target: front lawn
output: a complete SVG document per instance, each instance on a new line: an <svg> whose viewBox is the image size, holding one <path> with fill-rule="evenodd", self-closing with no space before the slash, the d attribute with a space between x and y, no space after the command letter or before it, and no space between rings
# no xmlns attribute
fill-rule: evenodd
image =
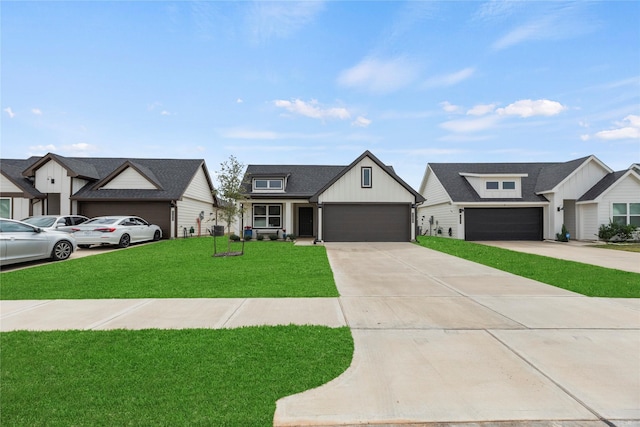
<svg viewBox="0 0 640 427"><path fill-rule="evenodd" d="M0 393L1 399L0 426L193 426L272 426L276 402L279 398L316 387L338 376L350 365L354 345L349 329L305 326L283 326L279 327L255 327L227 330L179 330L24 332L8 332L0 334L1 356Z"/></svg>
<svg viewBox="0 0 640 427"><path fill-rule="evenodd" d="M640 274L537 255L518 252L456 239L427 236L420 236L418 242L422 246L505 271L588 296L620 298L640 298Z"/></svg>
<svg viewBox="0 0 640 427"><path fill-rule="evenodd" d="M255 241L245 242L245 255L232 257L213 257L213 237L203 237L162 241L151 244L129 248L61 262L49 263L27 269L5 272L0 275L0 299L10 300L23 299L96 299L119 298L246 298L269 297L337 297L338 293L328 261L325 248L321 246L294 246L291 242L273 241ZM218 238L218 251L226 249L226 239ZM233 244L232 251L240 248L239 244Z"/></svg>

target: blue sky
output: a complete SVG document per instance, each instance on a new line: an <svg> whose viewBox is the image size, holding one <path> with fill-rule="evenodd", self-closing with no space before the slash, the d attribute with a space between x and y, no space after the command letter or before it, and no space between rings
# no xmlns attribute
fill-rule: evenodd
<svg viewBox="0 0 640 427"><path fill-rule="evenodd" d="M67 156L111 157L203 158L212 176L232 154L245 165L266 163L347 165L368 149L417 189L428 162L492 162L565 161L593 154L616 171L640 160L640 2L634 1L485 1L333 1L319 2L123 1L101 2L77 1L1 1L1 157L22 158L52 152Z"/></svg>

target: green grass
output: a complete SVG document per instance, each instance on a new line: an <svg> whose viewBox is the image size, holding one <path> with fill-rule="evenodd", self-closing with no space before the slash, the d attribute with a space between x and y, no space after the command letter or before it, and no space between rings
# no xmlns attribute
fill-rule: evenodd
<svg viewBox="0 0 640 427"><path fill-rule="evenodd" d="M640 252L640 243L609 243L607 244L597 245L591 246L596 248L616 250L632 252Z"/></svg>
<svg viewBox="0 0 640 427"><path fill-rule="evenodd" d="M283 326L279 327L255 327L230 330L188 330L9 332L0 334L1 352L0 394L2 401L0 424L4 426L219 426L272 426L276 400L323 384L338 376L350 365L354 345L349 329L305 326Z"/></svg>
<svg viewBox="0 0 640 427"><path fill-rule="evenodd" d="M500 248L450 238L420 236L418 243L422 246L502 270L511 273L575 292L588 296L626 298L640 298L640 274L558 259L538 255L522 253Z"/></svg>
<svg viewBox="0 0 640 427"><path fill-rule="evenodd" d="M0 276L0 299L8 300L23 299L96 299L119 298L216 298L287 297L337 297L338 293L328 261L325 248L321 246L294 246L291 242L271 241L246 242L244 256L224 257L213 257L213 237L203 237L159 242L56 263L48 263L27 269L4 272ZM226 239L219 238L217 251L226 250ZM240 249L240 244L232 244L232 250Z"/></svg>

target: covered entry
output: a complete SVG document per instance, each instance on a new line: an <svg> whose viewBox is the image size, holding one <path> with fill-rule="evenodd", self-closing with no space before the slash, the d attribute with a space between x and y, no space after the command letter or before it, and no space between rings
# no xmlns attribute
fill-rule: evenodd
<svg viewBox="0 0 640 427"><path fill-rule="evenodd" d="M465 218L465 240L475 241L490 240L543 240L543 209L540 207L530 207L526 208L465 208L464 212Z"/></svg>
<svg viewBox="0 0 640 427"><path fill-rule="evenodd" d="M323 240L329 242L356 242L360 241L387 242L401 241L406 242L411 241L411 204L376 204L372 203L354 204L338 204L324 203L321 209L322 217Z"/></svg>

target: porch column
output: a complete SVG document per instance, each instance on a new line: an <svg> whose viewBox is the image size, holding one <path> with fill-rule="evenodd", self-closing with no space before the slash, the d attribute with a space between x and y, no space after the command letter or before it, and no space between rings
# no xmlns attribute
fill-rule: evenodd
<svg viewBox="0 0 640 427"><path fill-rule="evenodd" d="M322 204L318 204L317 207L317 237L316 237L318 241L323 241L323 219L322 208Z"/></svg>
<svg viewBox="0 0 640 427"><path fill-rule="evenodd" d="M284 227L283 227L286 231L287 234L295 234L294 226L293 221L293 206L292 202L286 202L285 205L285 220Z"/></svg>
<svg viewBox="0 0 640 427"><path fill-rule="evenodd" d="M411 241L415 241L416 239L416 227L417 209L415 204L411 204Z"/></svg>

